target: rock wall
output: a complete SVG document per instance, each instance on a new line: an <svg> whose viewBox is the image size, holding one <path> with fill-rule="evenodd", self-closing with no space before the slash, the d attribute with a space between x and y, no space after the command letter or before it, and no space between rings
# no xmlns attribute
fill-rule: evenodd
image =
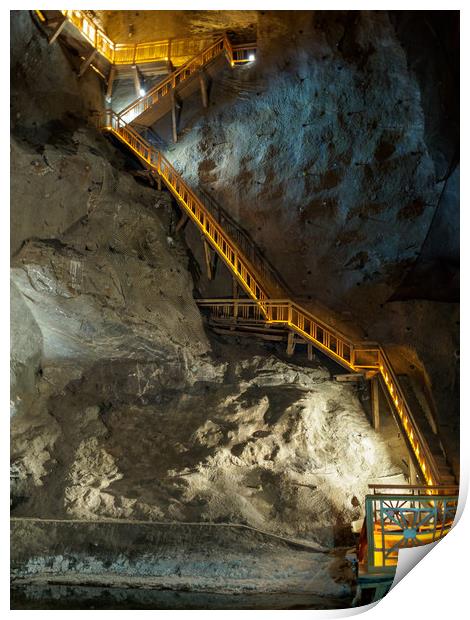
<svg viewBox="0 0 470 620"><path fill-rule="evenodd" d="M202 110L197 95L183 105L179 142L167 148L169 158L194 187L202 187L249 232L265 255L289 285L292 295L306 303L318 302L361 330L362 336L401 350L397 363L406 373L421 367L437 404L438 423L448 426L456 464L458 459L458 346L459 334L458 279L459 178L458 159L458 17L456 13L361 11L260 11L258 19L258 49L256 61L243 67L227 68L211 86L211 107ZM204 291L210 296L230 293L220 279ZM190 230L186 238L196 255L201 252ZM168 127L161 123L154 128L168 141Z"/></svg>

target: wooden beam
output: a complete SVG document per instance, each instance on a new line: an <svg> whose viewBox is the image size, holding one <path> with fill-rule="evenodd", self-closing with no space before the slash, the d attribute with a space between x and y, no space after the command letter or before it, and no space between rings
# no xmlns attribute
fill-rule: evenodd
<svg viewBox="0 0 470 620"><path fill-rule="evenodd" d="M371 411L373 428L377 431L380 427L380 414L379 391L379 378L376 374L370 381L371 399Z"/></svg>
<svg viewBox="0 0 470 620"><path fill-rule="evenodd" d="M339 382L359 382L363 381L364 377L365 376L361 373L347 373L349 374L334 375L335 380Z"/></svg>
<svg viewBox="0 0 470 620"><path fill-rule="evenodd" d="M311 343L307 343L307 355L308 361L313 361L313 346Z"/></svg>
<svg viewBox="0 0 470 620"><path fill-rule="evenodd" d="M171 89L170 93L171 103L171 110L172 126L172 130L173 142L176 143L178 138L177 133L177 128L176 105L176 98L174 89Z"/></svg>
<svg viewBox="0 0 470 620"><path fill-rule="evenodd" d="M115 79L116 70L114 65L111 65L111 67L108 78L106 94L106 100L111 102L114 79Z"/></svg>
<svg viewBox="0 0 470 620"><path fill-rule="evenodd" d="M169 39L168 46L168 62L169 72L170 74L173 70L173 65L171 60L172 46L172 39ZM170 69L171 66L171 71Z"/></svg>
<svg viewBox="0 0 470 620"><path fill-rule="evenodd" d="M67 20L64 15L63 20L59 21L59 22L55 29L49 37L48 41L50 45L51 44L54 43L57 38L65 27Z"/></svg>
<svg viewBox="0 0 470 620"><path fill-rule="evenodd" d="M137 65L133 65L132 67L133 73L134 86L137 99L141 97L140 92L141 87L140 76L139 71Z"/></svg>
<svg viewBox="0 0 470 620"><path fill-rule="evenodd" d="M82 63L79 70L78 75L80 79L85 73L98 53L97 50L93 50L89 55Z"/></svg>
<svg viewBox="0 0 470 620"><path fill-rule="evenodd" d="M287 347L286 352L289 357L292 356L295 350L295 334L293 331L289 331L288 334Z"/></svg>
<svg viewBox="0 0 470 620"><path fill-rule="evenodd" d="M202 70L199 73L199 79L201 94L202 104L204 108L208 108L208 99L207 82L204 74Z"/></svg>
<svg viewBox="0 0 470 620"><path fill-rule="evenodd" d="M176 226L175 230L175 234L177 233L184 228L186 224L189 220L189 216L185 213L183 213L181 217Z"/></svg>
<svg viewBox="0 0 470 620"><path fill-rule="evenodd" d="M207 272L207 276L209 280L213 280L214 275L213 270L212 253L212 249L210 245L204 237L203 239L204 251L206 267Z"/></svg>
<svg viewBox="0 0 470 620"><path fill-rule="evenodd" d="M408 457L409 477L409 485L413 485L417 484L417 472L414 459L410 453Z"/></svg>
<svg viewBox="0 0 470 620"><path fill-rule="evenodd" d="M232 298L237 301L239 292L238 291L238 283L235 277L236 276L232 276ZM234 318L236 319L238 316L238 304L234 302L233 310L234 308Z"/></svg>

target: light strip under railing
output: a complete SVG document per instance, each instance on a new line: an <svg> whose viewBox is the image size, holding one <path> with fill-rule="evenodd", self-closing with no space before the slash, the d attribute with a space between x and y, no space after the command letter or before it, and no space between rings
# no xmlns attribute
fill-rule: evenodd
<svg viewBox="0 0 470 620"><path fill-rule="evenodd" d="M162 154L149 144L114 112L108 110L103 128L114 133L161 177L169 189L224 261L262 312L267 323L282 323L298 333L309 342L346 367L356 371L366 369L378 371L383 379L400 420L401 425L427 484L432 485L440 482L439 472L433 456L416 423L386 354L378 344L354 343L334 328L328 326L297 304L289 300L276 301L271 299L259 275L209 211Z"/></svg>
<svg viewBox="0 0 470 620"><path fill-rule="evenodd" d="M63 15L98 52L110 63L117 66L124 65L143 64L153 62L163 62L171 60L176 64L184 63L199 53L210 44L214 37L196 38L165 39L133 44L118 44L113 42L99 25L84 10L59 10ZM230 51L231 64L243 64L252 60L256 51L256 43L234 46L235 54ZM35 10L36 15L42 23L48 23L43 11ZM177 58L180 62L176 63Z"/></svg>
<svg viewBox="0 0 470 620"><path fill-rule="evenodd" d="M266 322L284 324L301 335L306 340L347 368L357 372L368 369L379 371L400 419L400 423L425 480L429 486L440 482L439 472L432 454L416 423L391 364L382 347L375 343L356 343L346 337L337 329L327 325L313 315L290 300L270 300L263 302L266 313ZM198 301L199 306L214 308L225 307L227 314L230 307L240 309L244 304L243 300L212 300Z"/></svg>
<svg viewBox="0 0 470 620"><path fill-rule="evenodd" d="M269 298L269 294L256 270L233 241L226 233L210 212L163 155L143 139L132 127L127 124L116 114L111 111L106 111L104 123L101 128L114 134L130 148L152 169L162 178L168 188L221 257L249 295L262 307L262 303Z"/></svg>

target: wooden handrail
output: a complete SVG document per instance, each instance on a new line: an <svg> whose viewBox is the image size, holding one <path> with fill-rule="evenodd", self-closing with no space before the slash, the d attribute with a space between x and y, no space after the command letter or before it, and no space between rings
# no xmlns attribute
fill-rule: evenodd
<svg viewBox="0 0 470 620"><path fill-rule="evenodd" d="M427 442L414 418L392 366L384 350L376 343L355 342L333 327L328 325L291 300L277 300L269 299L256 304L263 310L266 322L284 324L331 358L354 372L365 370L379 371L399 417L400 423L428 486L440 482L439 470ZM255 310L255 304L248 300L217 300L199 300L198 305L209 308L216 314L221 311L226 316L233 316L235 307L242 318L248 318L247 312L243 313L246 308Z"/></svg>
<svg viewBox="0 0 470 620"><path fill-rule="evenodd" d="M380 374L398 416L399 421L427 485L439 484L441 480L438 467L426 440L418 426L388 357L382 347L376 343L355 342L343 334L336 328L323 322L297 303L289 299L279 300L273 299L274 287L269 285L262 269L257 269L241 249L239 245L226 231L211 211L184 181L167 159L131 127L128 122L156 103L175 86L217 55L225 51L229 59L233 58L232 46L225 35L172 74L144 97L128 106L120 115L108 110L102 128L113 133L138 155L141 160L161 177L165 184L238 280L252 301L236 300L209 300L198 304L210 306L213 311L237 308L238 313L255 312L258 318L270 324L283 324L337 362L354 372L372 370Z"/></svg>
<svg viewBox="0 0 470 620"><path fill-rule="evenodd" d="M245 291L258 303L268 299L270 295L260 275L248 259L213 216L200 199L186 183L164 156L115 113L109 110L104 114L104 122L98 122L102 129L115 135L122 141L149 167L160 176L170 191L175 197L209 242L239 281Z"/></svg>
<svg viewBox="0 0 470 620"><path fill-rule="evenodd" d="M167 95L179 85L185 81L220 54L225 51L229 58L232 58L231 45L227 37L224 35L201 52L192 58L162 81L149 90L146 94L133 102L119 112L119 116L125 123L130 123L148 109L157 104L163 97Z"/></svg>
<svg viewBox="0 0 470 620"><path fill-rule="evenodd" d="M134 44L122 43L114 43L92 17L82 10L59 10L63 15L98 52L110 63L117 66L155 62L191 58L209 45L214 36L194 38L164 39ZM249 61L245 54L256 51L256 43L234 46L235 59L231 49L230 54L232 64L241 64ZM44 11L35 10L36 14L42 23L47 21L44 15Z"/></svg>

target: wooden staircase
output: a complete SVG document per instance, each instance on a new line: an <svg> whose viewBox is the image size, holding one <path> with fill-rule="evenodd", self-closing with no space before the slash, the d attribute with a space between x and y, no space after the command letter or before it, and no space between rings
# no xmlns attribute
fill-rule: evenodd
<svg viewBox="0 0 470 620"><path fill-rule="evenodd" d="M203 72L215 61L225 57L232 66L238 62L245 62L251 57L250 46L236 52L225 34L185 63L145 95L132 103L120 115L108 110L97 119L97 127L115 137L133 152L159 183L164 183L188 218L196 225L209 245L219 256L247 295L249 299L213 300L199 300L199 306L209 311L214 319L234 316L245 321L245 328L253 320L267 329L287 330L324 353L350 371L380 376L385 391L397 415L396 419L418 464L422 478L427 485L432 486L454 481L437 437L432 431L420 404L406 377L397 378L386 352L379 344L372 342L357 342L342 333L335 327L319 319L299 304L285 297L285 288L258 252L249 253L237 237L236 230L214 213L209 204L189 187L167 159L130 124L138 123L140 127L147 127L168 111L168 102L174 101L176 88L194 87L196 76L200 82ZM102 54L110 54L111 44L81 11L61 11Z"/></svg>

